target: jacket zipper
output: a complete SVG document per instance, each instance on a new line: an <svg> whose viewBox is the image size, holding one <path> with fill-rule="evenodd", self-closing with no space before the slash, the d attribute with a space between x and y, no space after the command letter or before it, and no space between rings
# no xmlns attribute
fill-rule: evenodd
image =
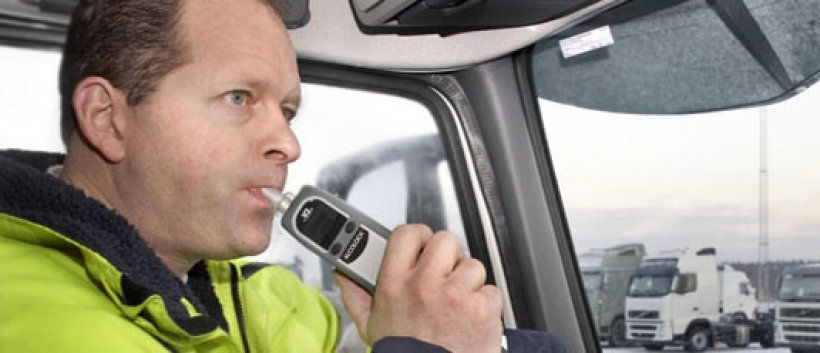
<svg viewBox="0 0 820 353"><path fill-rule="evenodd" d="M239 277L237 267L232 265L231 267L231 292L238 324L241 337L245 353L246 352L250 352L250 350L245 328L244 319L244 313L241 301L241 297L239 291Z"/></svg>

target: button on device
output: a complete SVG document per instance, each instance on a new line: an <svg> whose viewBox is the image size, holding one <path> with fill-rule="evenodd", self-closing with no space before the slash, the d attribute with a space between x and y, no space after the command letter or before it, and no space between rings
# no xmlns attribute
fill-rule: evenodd
<svg viewBox="0 0 820 353"><path fill-rule="evenodd" d="M336 255L338 255L340 252L342 248L342 245L339 243L334 243L330 249L331 254Z"/></svg>
<svg viewBox="0 0 820 353"><path fill-rule="evenodd" d="M347 233L351 233L356 229L357 225L355 222L348 222L345 226L345 232Z"/></svg>

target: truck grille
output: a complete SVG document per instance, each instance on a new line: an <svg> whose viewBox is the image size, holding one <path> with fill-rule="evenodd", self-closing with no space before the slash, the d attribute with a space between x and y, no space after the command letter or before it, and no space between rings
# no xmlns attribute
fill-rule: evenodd
<svg viewBox="0 0 820 353"><path fill-rule="evenodd" d="M628 314L628 318L633 319L658 319L659 317L659 312L654 310L631 310L626 314Z"/></svg>
<svg viewBox="0 0 820 353"><path fill-rule="evenodd" d="M820 343L820 336L811 336L789 335L785 335L786 340L792 343L798 343L796 342L805 343Z"/></svg>
<svg viewBox="0 0 820 353"><path fill-rule="evenodd" d="M820 308L780 308L780 318L802 318L804 319L809 318L815 318L820 319Z"/></svg>
<svg viewBox="0 0 820 353"><path fill-rule="evenodd" d="M820 323L807 322L804 318L801 322L779 322L778 325L786 342L784 343L797 344L810 344L815 345L820 344Z"/></svg>
<svg viewBox="0 0 820 353"><path fill-rule="evenodd" d="M799 332L816 333L820 333L820 326L815 326L793 325L784 325L783 327L784 331L789 332Z"/></svg>
<svg viewBox="0 0 820 353"><path fill-rule="evenodd" d="M628 338L635 339L654 340L657 336L658 325L646 324L642 324L628 323L628 328L627 332L628 334Z"/></svg>
<svg viewBox="0 0 820 353"><path fill-rule="evenodd" d="M816 346L820 345L820 305L813 303L798 302L794 303L780 302L778 305L777 325L776 329L781 333L785 344L809 345Z"/></svg>

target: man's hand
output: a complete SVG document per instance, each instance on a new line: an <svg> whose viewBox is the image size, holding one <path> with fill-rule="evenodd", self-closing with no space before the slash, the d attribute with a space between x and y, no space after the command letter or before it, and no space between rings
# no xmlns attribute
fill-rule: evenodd
<svg viewBox="0 0 820 353"><path fill-rule="evenodd" d="M450 232L438 232L434 234L425 225L406 225L398 228L390 235L378 278L375 293L372 299L366 291L342 275L334 274L337 283L341 289L345 305L365 341L371 345L382 338L390 336L407 336L438 345L454 352L499 352L503 329L501 318L502 303L500 293L496 287L485 284L486 274L484 267L479 261L467 258L456 237Z"/></svg>

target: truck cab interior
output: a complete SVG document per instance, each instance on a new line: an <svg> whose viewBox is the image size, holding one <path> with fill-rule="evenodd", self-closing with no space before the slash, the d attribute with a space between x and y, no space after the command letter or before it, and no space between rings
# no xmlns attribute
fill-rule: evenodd
<svg viewBox="0 0 820 353"><path fill-rule="evenodd" d="M766 113L770 126L818 108L820 92L812 86L820 76L820 1L808 0L342 0L330 1L280 0L280 10L297 51L305 105L292 125L302 143L302 157L292 166L288 189L311 183L341 196L388 227L417 221L457 233L470 254L488 267L489 280L503 290L505 325L552 332L562 340L570 352L599 352L609 346L597 338L575 254L625 243L641 242L649 249L715 246L722 260L760 261L763 179L758 157ZM27 149L60 152L55 68L74 0L0 0L0 145L1 149ZM279 231L260 260L281 263L338 300L326 266ZM805 143L790 152L800 183L795 195L818 194L820 174L812 165L820 148ZM52 86L33 88L39 100L54 101L44 112L6 107L38 71L53 75ZM772 234L766 245L816 240L816 231L795 231L793 237L776 242L776 218L771 218ZM744 167L743 191L733 191L737 178L709 174L741 163ZM800 198L803 219L820 226L820 206L810 211L815 201ZM694 193L688 188L703 179L722 182L704 186L697 207L681 203ZM775 107L814 92L812 100L802 100L800 108L779 113ZM758 289L774 282L776 275L749 274ZM639 130L663 123L665 132L638 136ZM687 194L648 191L656 183ZM654 172L666 165L658 161L677 161L663 176ZM736 197L742 199L741 215L729 211ZM679 210L684 216L665 219L663 210ZM43 70L27 57L43 54ZM707 225L701 222L694 211L709 213ZM705 120L717 121L721 132L702 124ZM732 190L728 201L721 201L720 189ZM811 120L802 132L820 131ZM355 331L344 334L354 347ZM702 226L696 232L680 224ZM783 141L795 141L801 136L789 135ZM771 247L772 258L783 258ZM817 261L819 255L799 257ZM590 119L588 113L607 115ZM629 217L641 213L643 221Z"/></svg>

